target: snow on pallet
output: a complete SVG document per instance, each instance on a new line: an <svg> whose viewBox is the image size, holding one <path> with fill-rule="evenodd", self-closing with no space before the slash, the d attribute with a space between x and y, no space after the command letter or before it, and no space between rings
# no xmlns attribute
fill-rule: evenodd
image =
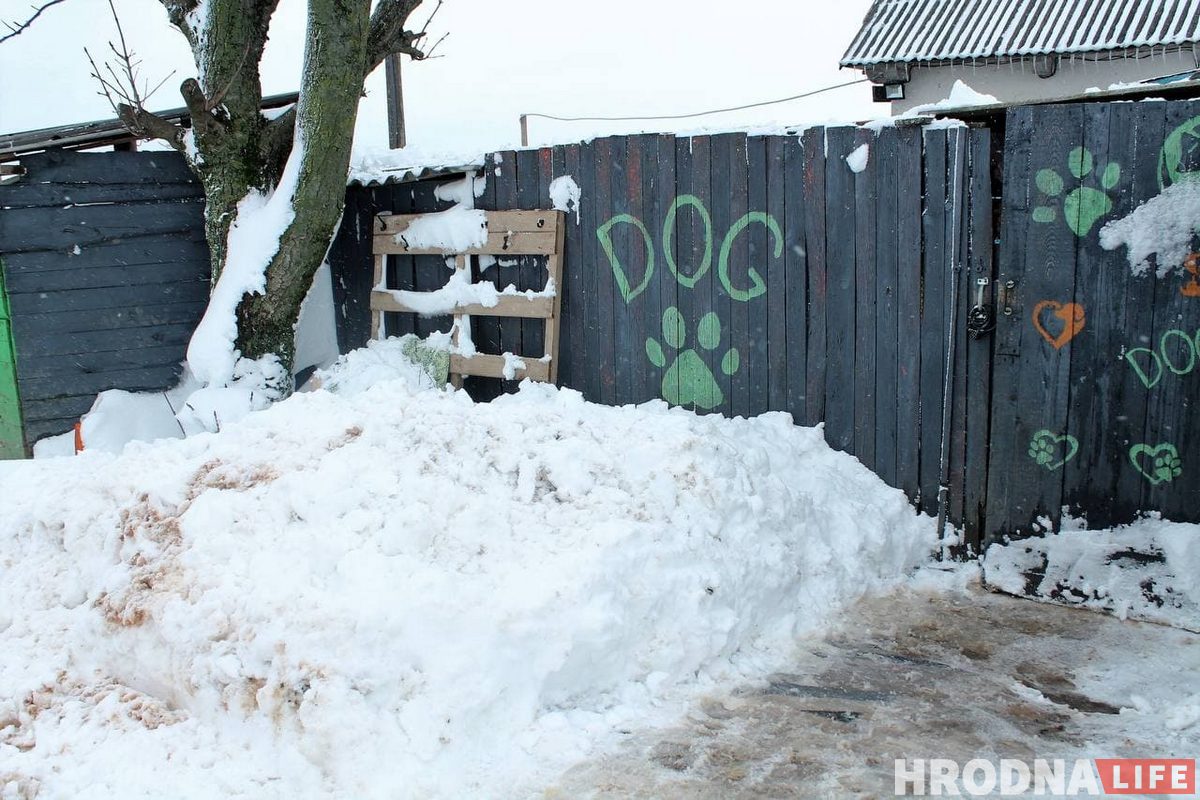
<svg viewBox="0 0 1200 800"><path fill-rule="evenodd" d="M375 260L374 289L371 296L372 339L379 339L384 312L415 313L426 316L449 314L454 317L453 342L457 350L464 332L469 333L469 316L510 317L545 320L544 355L541 359L521 359L509 354L482 354L464 349L451 354L449 373L457 386L463 375L556 382L561 300L557 287L561 286L564 236L563 212L548 210L520 211L485 211L456 207L439 213L410 215L378 215L372 248ZM519 292L511 288L498 292L491 284L470 282L470 258L473 254L497 257L545 256L548 279L544 292ZM432 255L455 256L455 273L443 288L433 292L392 291L386 287L386 259L388 255Z"/></svg>

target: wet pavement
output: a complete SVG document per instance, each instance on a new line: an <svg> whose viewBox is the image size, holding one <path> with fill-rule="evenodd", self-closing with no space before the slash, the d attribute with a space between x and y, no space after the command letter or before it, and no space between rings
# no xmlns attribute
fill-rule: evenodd
<svg viewBox="0 0 1200 800"><path fill-rule="evenodd" d="M1111 756L1194 756L1200 742L1200 723L1180 730L1167 730L1155 708L1200 691L1200 636L1185 631L999 595L974 586L941 592L908 590L858 603L825 638L804 642L792 668L764 684L701 700L675 728L633 732L615 753L576 766L544 793L546 798L865 798L894 796L894 759L903 758L991 759L1088 758Z"/></svg>

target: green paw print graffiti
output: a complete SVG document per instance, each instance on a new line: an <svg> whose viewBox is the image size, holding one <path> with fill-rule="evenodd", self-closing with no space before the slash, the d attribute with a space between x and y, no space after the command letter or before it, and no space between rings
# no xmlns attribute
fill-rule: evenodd
<svg viewBox="0 0 1200 800"><path fill-rule="evenodd" d="M1049 204L1036 207L1032 217L1037 223L1053 223L1058 217L1057 205L1061 202L1063 214L1069 227L1076 236L1082 238L1089 234L1097 222L1113 210L1113 201L1108 193L1115 188L1120 179L1121 169L1117 162L1110 163L1098 174L1099 188L1082 185L1083 181L1094 173L1097 167L1093 154L1087 148L1075 148L1068 154L1067 163L1070 174L1081 183L1064 196L1066 185L1062 176L1054 169L1041 169L1036 176L1036 182L1039 189L1048 199Z"/></svg>
<svg viewBox="0 0 1200 800"><path fill-rule="evenodd" d="M1176 447L1171 444L1161 444L1153 446L1145 444L1137 444L1132 447L1129 453L1130 460L1137 471L1154 486L1172 481L1182 474L1182 463Z"/></svg>
<svg viewBox="0 0 1200 800"><path fill-rule="evenodd" d="M1079 449L1079 443L1077 438L1068 434L1059 435L1047 430L1040 430L1033 435L1028 450L1029 456L1039 465L1050 471L1058 470L1075 457Z"/></svg>
<svg viewBox="0 0 1200 800"><path fill-rule="evenodd" d="M724 395L711 370L695 348L682 350L686 343L686 322L677 308L672 306L664 311L662 323L663 339L670 348L679 351L662 379L662 397L670 404L709 410L723 404ZM701 348L711 351L718 347L721 337L721 323L716 313L708 312L699 322L695 335ZM659 341L652 337L646 340L646 352L651 363L660 368L667 367L667 355ZM735 374L741 365L738 351L730 348L721 359L720 368L723 374L729 376Z"/></svg>

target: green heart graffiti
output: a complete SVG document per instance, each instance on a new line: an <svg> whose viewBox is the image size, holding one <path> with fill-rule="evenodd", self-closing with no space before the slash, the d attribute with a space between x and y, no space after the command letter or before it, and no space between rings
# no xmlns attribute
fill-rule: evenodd
<svg viewBox="0 0 1200 800"><path fill-rule="evenodd" d="M1172 444L1163 443L1158 445L1136 444L1129 450L1129 458L1135 469L1154 486L1172 481L1182 474L1182 463L1176 447Z"/></svg>
<svg viewBox="0 0 1200 800"><path fill-rule="evenodd" d="M1077 438L1068 434L1056 434L1048 430L1040 430L1032 436L1028 451L1029 456L1039 465L1050 471L1058 470L1075 457L1079 450L1079 442Z"/></svg>

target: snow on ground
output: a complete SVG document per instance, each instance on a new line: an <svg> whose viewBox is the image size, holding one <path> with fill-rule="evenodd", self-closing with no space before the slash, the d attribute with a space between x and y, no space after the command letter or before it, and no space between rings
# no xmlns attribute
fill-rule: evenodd
<svg viewBox="0 0 1200 800"><path fill-rule="evenodd" d="M982 561L987 584L1007 593L1103 611L1124 618L1142 619L1200 632L1200 595L1197 591L1195 578L1200 572L1200 525L1168 522L1152 516L1130 525L1108 530L1086 530L1083 521L1067 519L1061 533L992 545Z"/></svg>
<svg viewBox="0 0 1200 800"><path fill-rule="evenodd" d="M399 358L400 339L355 352L323 377L326 389L302 393L213 433L128 447L119 456L94 451L75 458L5 464L0 476L0 797L60 798L361 797L527 796L572 762L607 749L626 727L673 719L698 692L759 676L786 663L799 633L816 630L853 597L900 582L933 549L933 524L851 457L829 450L819 429L798 428L784 414L733 420L697 415L660 403L614 409L586 403L574 392L536 384L486 405L434 388L421 370Z"/></svg>

